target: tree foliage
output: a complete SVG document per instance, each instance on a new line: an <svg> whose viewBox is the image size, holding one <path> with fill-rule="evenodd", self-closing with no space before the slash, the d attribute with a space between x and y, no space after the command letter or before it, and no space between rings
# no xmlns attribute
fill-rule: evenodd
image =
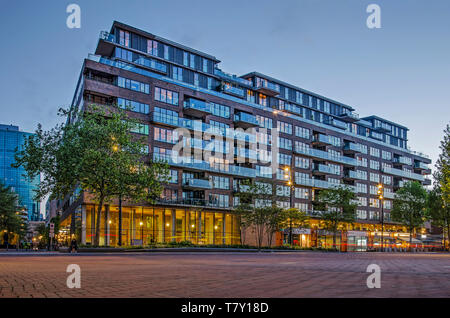
<svg viewBox="0 0 450 318"><path fill-rule="evenodd" d="M20 239L26 235L26 224L19 213L24 209L18 205L18 196L12 191L10 187L7 187L0 183L0 234L9 244L9 242L14 234L19 236Z"/></svg>
<svg viewBox="0 0 450 318"><path fill-rule="evenodd" d="M403 187L396 192L392 210L391 211L391 217L393 221L399 222L405 226L406 226L410 234L410 243L411 245L413 231L421 227L427 219L427 192L423 186L417 181L410 181L405 183Z"/></svg>
<svg viewBox="0 0 450 318"><path fill-rule="evenodd" d="M347 187L343 187L339 187L321 190L316 197L314 204L316 210L321 211L317 213L320 217L325 229L333 233L333 248L336 249L336 239L338 228L341 223L351 223L355 222L356 216L356 209L357 205L355 202L356 197L354 192Z"/></svg>
<svg viewBox="0 0 450 318"><path fill-rule="evenodd" d="M25 142L24 148L16 156L16 166L23 165L29 177L34 177L41 173L43 178L36 196L41 199L50 193L50 199L61 199L78 187L89 194L97 204L94 245L99 246L101 210L105 203L120 195L125 199L133 202L144 201L152 203L160 194L162 190L162 183L167 180L168 172L166 164L150 162L148 165L144 160L146 154L144 150L147 144L144 138L131 133L138 129L140 123L127 115L126 111L117 107L111 107L107 111L102 107L91 105L82 113L78 114L78 120L68 120L66 124L59 125L48 131L43 131L40 124L35 135L28 138ZM70 118L75 117L68 111L60 109L60 115Z"/></svg>

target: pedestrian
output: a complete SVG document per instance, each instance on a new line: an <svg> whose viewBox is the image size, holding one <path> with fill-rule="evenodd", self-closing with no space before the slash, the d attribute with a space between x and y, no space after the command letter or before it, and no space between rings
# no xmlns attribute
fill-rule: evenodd
<svg viewBox="0 0 450 318"><path fill-rule="evenodd" d="M70 244L70 253L76 253L77 251L77 243L76 239L72 239L71 243Z"/></svg>

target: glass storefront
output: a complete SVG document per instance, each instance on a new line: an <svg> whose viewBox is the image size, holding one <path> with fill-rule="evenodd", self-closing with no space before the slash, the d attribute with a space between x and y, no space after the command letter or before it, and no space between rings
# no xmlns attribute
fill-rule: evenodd
<svg viewBox="0 0 450 318"><path fill-rule="evenodd" d="M238 216L231 213L227 213L208 211L199 211L187 209L158 207L122 207L122 246L130 246L149 245L155 243L163 243L189 241L194 244L205 244L228 245L240 243L240 229ZM108 206L102 210L100 217L100 246L118 246L119 226L119 212L117 206ZM88 245L94 243L97 212L97 206L86 205L82 220L81 242ZM68 217L64 222L71 222Z"/></svg>

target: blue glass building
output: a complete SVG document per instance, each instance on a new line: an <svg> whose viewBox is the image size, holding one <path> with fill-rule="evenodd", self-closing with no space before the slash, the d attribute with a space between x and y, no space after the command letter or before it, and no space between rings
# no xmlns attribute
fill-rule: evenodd
<svg viewBox="0 0 450 318"><path fill-rule="evenodd" d="M15 150L20 150L24 143L26 137L33 134L30 133L19 131L19 127L11 125L0 125L0 182L7 186L10 186L19 196L19 204L25 207L27 211L29 221L37 221L42 220L42 216L40 214L40 202L33 201L34 191L39 186L40 178L38 177L34 180L30 180L24 175L25 171L23 167L17 168L10 167L12 163L14 163Z"/></svg>

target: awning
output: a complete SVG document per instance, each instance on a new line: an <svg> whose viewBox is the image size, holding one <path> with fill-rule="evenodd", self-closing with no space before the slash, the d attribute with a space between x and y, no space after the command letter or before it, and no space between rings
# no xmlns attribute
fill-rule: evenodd
<svg viewBox="0 0 450 318"><path fill-rule="evenodd" d="M411 243L416 244L423 244L423 242L417 239L413 238L411 239ZM410 239L405 237L400 237L400 236L397 238L406 242L410 242Z"/></svg>

